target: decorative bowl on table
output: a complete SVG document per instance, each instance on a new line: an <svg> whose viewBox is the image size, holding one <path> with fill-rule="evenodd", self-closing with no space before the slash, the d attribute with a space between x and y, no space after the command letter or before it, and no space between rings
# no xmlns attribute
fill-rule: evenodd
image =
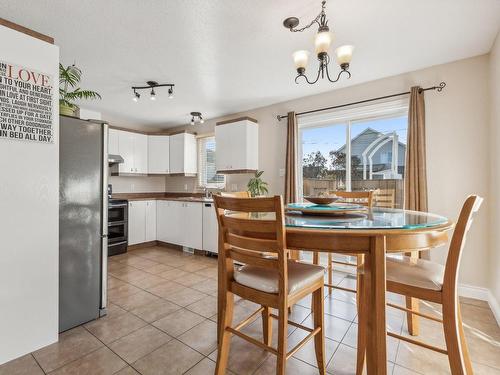
<svg viewBox="0 0 500 375"><path fill-rule="evenodd" d="M340 199L341 198L333 195L331 196L320 196L312 197L310 196L304 197L304 199L314 204L321 205L328 205Z"/></svg>

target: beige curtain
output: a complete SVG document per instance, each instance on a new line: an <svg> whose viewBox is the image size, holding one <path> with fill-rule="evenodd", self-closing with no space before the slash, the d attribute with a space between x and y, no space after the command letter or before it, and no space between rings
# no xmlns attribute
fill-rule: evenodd
<svg viewBox="0 0 500 375"><path fill-rule="evenodd" d="M285 194L284 198L285 204L298 201L297 184L297 167L296 163L297 159L297 136L298 130L295 112L289 112L287 116L287 135L286 158L285 183Z"/></svg>
<svg viewBox="0 0 500 375"><path fill-rule="evenodd" d="M405 201L405 208L411 210L424 211L428 211L426 165L425 114L424 91L419 87L412 87L410 97L408 120L408 134L406 156L405 178L404 183Z"/></svg>

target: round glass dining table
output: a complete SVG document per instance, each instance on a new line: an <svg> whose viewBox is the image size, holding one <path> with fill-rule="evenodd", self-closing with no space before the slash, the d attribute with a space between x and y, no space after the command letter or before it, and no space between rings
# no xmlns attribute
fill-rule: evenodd
<svg viewBox="0 0 500 375"><path fill-rule="evenodd" d="M387 208L371 208L347 206L343 213L341 205L334 205L338 210L333 217L324 214L328 207L302 203L287 204L285 218L287 247L291 249L353 255L364 254L364 278L363 301L366 305L367 316L366 335L367 339L366 354L367 374L387 374L386 333L386 253L422 251L445 245L448 241L448 231L453 227L453 223L445 217L429 213Z"/></svg>

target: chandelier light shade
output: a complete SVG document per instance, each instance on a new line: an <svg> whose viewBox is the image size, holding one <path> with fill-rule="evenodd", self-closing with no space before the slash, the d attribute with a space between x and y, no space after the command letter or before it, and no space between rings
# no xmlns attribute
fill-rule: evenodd
<svg viewBox="0 0 500 375"><path fill-rule="evenodd" d="M155 89L155 88L164 87L169 87L168 92L168 98L173 98L173 88L175 85L170 83L160 84L158 82L154 81L147 81L145 86L132 86L133 94L132 99L134 102L138 102L141 96L139 92L137 91L144 90L150 90L150 100L154 101L157 99L157 95Z"/></svg>
<svg viewBox="0 0 500 375"><path fill-rule="evenodd" d="M303 50L299 50L293 53L293 59L297 70L302 69L306 69L308 62L310 53L308 52L310 51Z"/></svg>
<svg viewBox="0 0 500 375"><path fill-rule="evenodd" d="M352 45L343 45L345 46L338 47L335 51L337 63L341 66L345 64L350 64L352 57L352 55L354 48Z"/></svg>
<svg viewBox="0 0 500 375"><path fill-rule="evenodd" d="M315 39L315 50L317 55L321 54L322 53L328 53L328 52L333 41L334 37L333 33L327 30L323 30L325 31L320 31L316 34Z"/></svg>
<svg viewBox="0 0 500 375"><path fill-rule="evenodd" d="M297 17L288 17L283 21L283 25L292 32L302 32L308 29L316 23L318 26L318 30L314 40L315 51L319 64L317 75L315 79L311 81L305 74L309 58L309 52L305 50L296 51L293 55L294 64L297 71L295 82L298 83L298 79L302 77L307 83L312 84L316 83L320 78L327 79L333 83L339 81L340 77L345 74L348 78L352 77L349 71L349 65L351 61L354 47L351 45L346 45L339 47L335 50L336 61L340 68L340 71L335 79L330 78L329 65L332 60L329 54L330 49L334 39L334 34L330 31L325 11L326 5L326 0L322 0L322 10L315 19L302 28L298 28L300 22Z"/></svg>

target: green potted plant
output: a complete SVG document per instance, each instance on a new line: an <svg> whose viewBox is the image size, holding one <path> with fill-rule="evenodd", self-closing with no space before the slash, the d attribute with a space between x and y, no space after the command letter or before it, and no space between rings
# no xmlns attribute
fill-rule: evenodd
<svg viewBox="0 0 500 375"><path fill-rule="evenodd" d="M268 191L268 183L262 180L261 177L264 172L265 171L258 171L258 169L255 173L254 177L252 177L249 181L247 185L248 190L250 193L252 197L260 196L264 195L269 192Z"/></svg>
<svg viewBox="0 0 500 375"><path fill-rule="evenodd" d="M101 96L97 92L89 90L83 90L77 86L81 80L82 72L77 66L73 65L66 67L59 63L59 109L61 115L73 116L75 117L78 112L79 108L75 103L76 100L101 99Z"/></svg>

